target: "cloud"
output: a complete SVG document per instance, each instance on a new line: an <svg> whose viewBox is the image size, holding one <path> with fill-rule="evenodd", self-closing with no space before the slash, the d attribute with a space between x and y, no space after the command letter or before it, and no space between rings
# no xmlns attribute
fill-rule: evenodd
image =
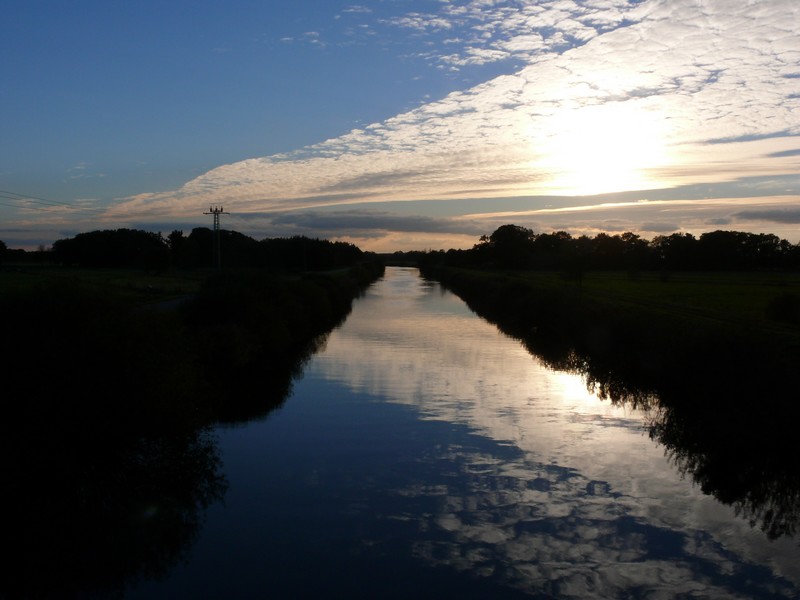
<svg viewBox="0 0 800 600"><path fill-rule="evenodd" d="M772 158L778 158L789 157L800 156L800 149L792 149L770 153L768 156Z"/></svg>
<svg viewBox="0 0 800 600"><path fill-rule="evenodd" d="M327 42L322 39L320 32L316 31L307 31L295 36L285 36L280 38L280 41L287 44L291 44L296 42L299 43L307 44L313 47L323 48L327 46Z"/></svg>
<svg viewBox="0 0 800 600"><path fill-rule="evenodd" d="M788 224L800 224L800 208L792 209L762 210L749 210L737 212L733 216L739 220L758 221L763 221Z"/></svg>
<svg viewBox="0 0 800 600"><path fill-rule="evenodd" d="M343 13L365 13L367 14L372 13L372 9L366 6L360 5L351 5L342 10Z"/></svg>
<svg viewBox="0 0 800 600"><path fill-rule="evenodd" d="M415 13L411 13L402 17L394 18L387 21L389 23L398 27L415 30L419 32L438 31L451 29L452 23L447 19L431 14Z"/></svg>
<svg viewBox="0 0 800 600"><path fill-rule="evenodd" d="M316 229L340 231L350 231L355 235L366 230L382 230L403 232L455 233L480 237L485 231L481 224L471 221L415 215L399 215L387 213L350 210L325 213L309 211L284 213L270 218L270 222L276 225L285 225L290 224L312 230Z"/></svg>
<svg viewBox="0 0 800 600"><path fill-rule="evenodd" d="M436 12L408 14L374 22L408 31L426 42L427 60L466 69L513 58L524 66L411 110L293 152L243 161L215 168L173 192L136 196L111 209L109 218L151 212L155 218L184 217L206 204L221 203L237 213L279 213L365 203L428 200L455 202L468 198L493 197L624 195L636 190L663 190L686 191L703 188L705 193L691 196L730 199L754 190L754 181L787 183L782 190L760 191L757 197L797 190L800 80L797 75L800 8L792 0L773 0L752 5L742 0L722 4L680 0L564 2L490 2L440 3ZM632 227L646 222L651 231L664 230L667 223L696 228L714 218L730 218L732 213L711 216L708 203L680 207L688 221L678 221L675 204L668 215L649 213ZM575 229L605 226L601 209L575 220ZM370 19L369 13L352 8L351 13Z"/></svg>
<svg viewBox="0 0 800 600"><path fill-rule="evenodd" d="M641 230L646 232L663 233L669 233L679 231L681 228L680 224L676 222L643 222L639 228Z"/></svg>
<svg viewBox="0 0 800 600"><path fill-rule="evenodd" d="M727 226L732 223L732 219L728 217L716 217L714 218L710 218L706 221L708 225L715 226Z"/></svg>

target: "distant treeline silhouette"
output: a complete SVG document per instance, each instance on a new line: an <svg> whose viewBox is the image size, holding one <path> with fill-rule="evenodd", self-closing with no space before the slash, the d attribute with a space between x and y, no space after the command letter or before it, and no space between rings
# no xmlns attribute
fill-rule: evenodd
<svg viewBox="0 0 800 600"><path fill-rule="evenodd" d="M160 234L141 230L123 228L112 230L100 230L83 233L54 242L50 251L25 252L20 250L8 250L0 241L0 260L4 253L7 258L21 261L45 258L50 261L69 266L137 268L160 270L170 267L181 268L204 268L213 265L213 231L207 228L194 228L187 237L178 229L165 237ZM351 267L364 258L364 252L353 244L296 236L288 238L266 238L259 241L238 232L222 230L220 234L221 263L233 267L255 267L294 271L317 271Z"/></svg>
<svg viewBox="0 0 800 600"><path fill-rule="evenodd" d="M544 269L561 270L578 274L587 270L723 270L782 269L800 269L800 245L795 245L773 234L752 233L720 230L706 233L696 237L688 233L674 233L647 240L632 232L612 235L601 233L593 238L586 236L574 237L567 232L539 233L518 225L508 224L500 227L488 236L483 235L472 249L418 253L418 260L426 264L442 264L458 267L493 267L515 269Z"/></svg>

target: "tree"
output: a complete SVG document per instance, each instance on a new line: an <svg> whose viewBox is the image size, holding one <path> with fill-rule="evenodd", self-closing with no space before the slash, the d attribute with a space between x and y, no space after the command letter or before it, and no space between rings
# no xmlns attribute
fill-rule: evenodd
<svg viewBox="0 0 800 600"><path fill-rule="evenodd" d="M53 255L56 261L66 265L76 265L93 267L163 268L167 264L168 248L160 234L138 230L126 229L87 232L79 234L72 238L57 240L53 245Z"/></svg>
<svg viewBox="0 0 800 600"><path fill-rule="evenodd" d="M639 269L645 266L648 256L648 242L644 240L637 234L630 232L625 232L620 237L623 244L622 253L622 259L625 267L631 275L638 273Z"/></svg>
<svg viewBox="0 0 800 600"><path fill-rule="evenodd" d="M533 244L536 238L535 233L530 229L520 226L509 224L498 228L490 235L486 244L490 260L499 266L511 268L522 268L530 266L533 252Z"/></svg>
<svg viewBox="0 0 800 600"><path fill-rule="evenodd" d="M650 248L654 256L654 259L659 266L668 270L682 270L696 268L697 256L697 241L695 237L688 233L674 233L668 236L657 236L650 243Z"/></svg>
<svg viewBox="0 0 800 600"><path fill-rule="evenodd" d="M749 234L744 243L744 248L745 260L749 266L753 266L759 268L768 268L780 265L783 261L784 256L786 252L786 246L779 237L773 234Z"/></svg>
<svg viewBox="0 0 800 600"><path fill-rule="evenodd" d="M620 268L623 262L623 256L625 244L621 236L617 235L612 236L605 233L600 233L594 238L593 245L593 260L594 266L601 269Z"/></svg>
<svg viewBox="0 0 800 600"><path fill-rule="evenodd" d="M570 252L570 247L572 244L572 237L569 233L562 231L558 231L550 234L540 234L533 239L534 266L541 268L550 268L563 267L567 256Z"/></svg>
<svg viewBox="0 0 800 600"><path fill-rule="evenodd" d="M728 270L742 268L744 264L747 233L717 230L712 232L704 233L699 237L698 251L699 261L704 268Z"/></svg>

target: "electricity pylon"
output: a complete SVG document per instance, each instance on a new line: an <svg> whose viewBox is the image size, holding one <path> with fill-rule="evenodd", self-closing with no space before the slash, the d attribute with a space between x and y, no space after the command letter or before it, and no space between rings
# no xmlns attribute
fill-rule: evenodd
<svg viewBox="0 0 800 600"><path fill-rule="evenodd" d="M215 268L220 269L221 267L220 232L220 215L229 213L224 211L224 207L209 207L209 211L202 213L206 215L213 214L213 236L212 249L213 261Z"/></svg>

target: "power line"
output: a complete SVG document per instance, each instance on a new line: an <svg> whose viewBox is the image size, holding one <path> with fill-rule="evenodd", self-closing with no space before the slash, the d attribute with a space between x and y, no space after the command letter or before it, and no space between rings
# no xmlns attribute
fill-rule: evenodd
<svg viewBox="0 0 800 600"><path fill-rule="evenodd" d="M39 197L6 190L0 190L0 197L1 197L13 200L23 200L54 206L58 206L73 207L67 203L55 201Z"/></svg>
<svg viewBox="0 0 800 600"><path fill-rule="evenodd" d="M56 208L64 208L77 211L102 213L105 209L80 206L64 202L55 201L35 196L4 190L0 190L0 198L20 202L39 204L47 207ZM15 204L0 202L0 205L12 208L20 208L32 210L47 210L40 207L27 205Z"/></svg>

